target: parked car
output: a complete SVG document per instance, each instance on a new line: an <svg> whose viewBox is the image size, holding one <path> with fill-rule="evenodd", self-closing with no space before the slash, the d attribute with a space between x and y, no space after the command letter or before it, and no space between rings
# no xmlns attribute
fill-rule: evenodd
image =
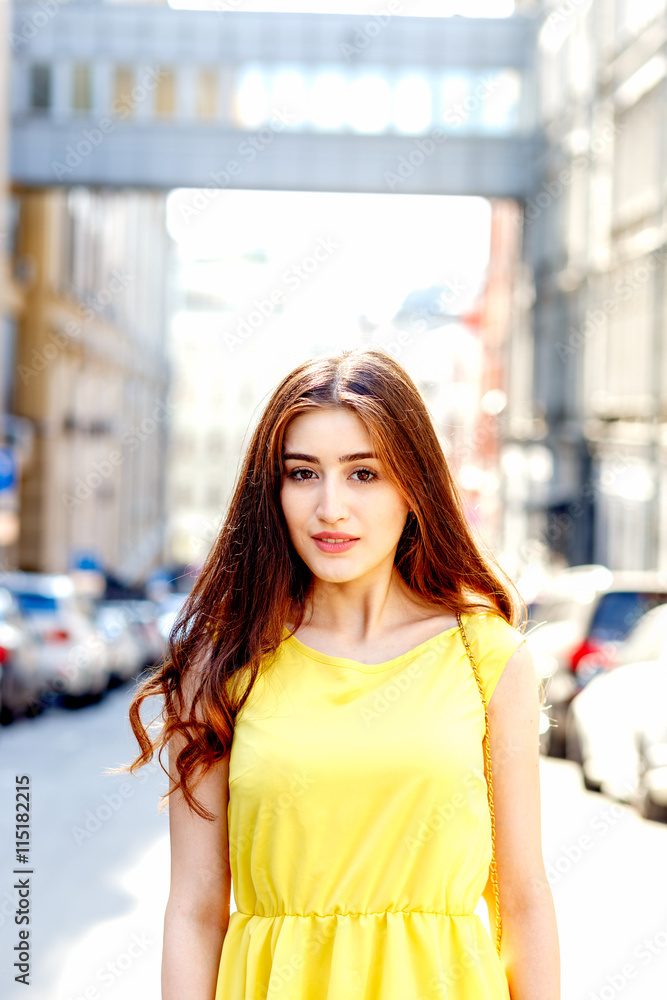
<svg viewBox="0 0 667 1000"><path fill-rule="evenodd" d="M121 614L130 632L135 638L141 649L139 667L151 666L161 659L166 649L166 643L159 629L158 620L160 613L158 606L153 601L144 599L122 599L105 600L103 604L106 608L115 609Z"/></svg>
<svg viewBox="0 0 667 1000"><path fill-rule="evenodd" d="M43 682L38 666L38 644L22 620L17 602L9 590L0 587L0 721L4 724L10 723L16 715L27 714L34 714L38 711Z"/></svg>
<svg viewBox="0 0 667 1000"><path fill-rule="evenodd" d="M648 819L667 821L667 722L664 710L650 720L641 723L636 734L638 761L637 785L635 802L642 816Z"/></svg>
<svg viewBox="0 0 667 1000"><path fill-rule="evenodd" d="M533 653L538 673L544 682L547 710L551 724L542 745L544 751L554 756L564 756L566 751L565 727L568 707L573 699L599 672L607 669L617 662L617 650L634 625L644 613L656 606L667 602L667 579L658 573L633 571L613 572L602 566L584 566L562 571L545 585L529 604L530 623L534 626L528 637L528 643Z"/></svg>
<svg viewBox="0 0 667 1000"><path fill-rule="evenodd" d="M667 742L667 605L663 603L643 616L616 651L614 665L600 670L572 700L566 717L567 755L581 763L584 783L587 788L603 792L618 800L638 804L645 814L652 812L652 804L661 805L658 784L649 774L660 760L647 749L656 734L655 748L660 740ZM652 783L656 786L655 798L651 791ZM667 758L663 758L662 767L667 763Z"/></svg>
<svg viewBox="0 0 667 1000"><path fill-rule="evenodd" d="M3 583L15 597L27 627L38 643L38 669L43 689L61 696L67 704L77 704L99 698L108 685L109 665L106 643L93 621L92 601L76 594L73 581L66 574L45 574L16 571L5 574Z"/></svg>
<svg viewBox="0 0 667 1000"><path fill-rule="evenodd" d="M170 593L161 601L158 607L158 627L163 640L167 642L170 633L176 621L178 615L189 594L185 593Z"/></svg>
<svg viewBox="0 0 667 1000"><path fill-rule="evenodd" d="M95 624L107 646L109 686L113 687L126 681L137 674L144 662L144 646L132 626L121 602L111 601L100 601L95 608Z"/></svg>

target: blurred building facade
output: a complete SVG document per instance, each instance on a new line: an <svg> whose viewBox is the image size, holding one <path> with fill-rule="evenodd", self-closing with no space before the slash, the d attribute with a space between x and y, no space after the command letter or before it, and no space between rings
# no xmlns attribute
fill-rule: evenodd
<svg viewBox="0 0 667 1000"><path fill-rule="evenodd" d="M501 549L503 541L504 511L499 470L503 444L503 422L508 400L507 389L510 365L525 364L525 344L513 357L510 351L510 337L513 319L513 290L520 279L521 271L520 252L521 208L516 201L492 200L489 261L483 290L474 308L462 317L478 334L480 351L478 374L476 380L476 396L471 409L472 420L459 457L461 482L467 493L470 507L477 512L483 538L496 550ZM515 345L519 341L515 332Z"/></svg>
<svg viewBox="0 0 667 1000"><path fill-rule="evenodd" d="M539 41L540 94L543 141L540 185L524 206L522 233L524 272L516 286L507 412L505 416L503 456L506 540L526 556L532 539L539 539L568 563L602 562L613 568L667 568L667 377L665 269L667 262L667 62L663 51L667 34L666 0L637 3L594 0L584 4L545 2Z"/></svg>
<svg viewBox="0 0 667 1000"><path fill-rule="evenodd" d="M9 133L10 5L4 1L0 5L0 569L15 565L19 525L18 481L21 467L30 455L31 425L17 417L12 408L13 362L15 347L17 318L21 301L21 290L15 258L13 254L16 230L16 199L12 197L9 176Z"/></svg>
<svg viewBox="0 0 667 1000"><path fill-rule="evenodd" d="M661 112L667 98L667 0L517 0L517 12L538 16L537 60L526 56L529 33L521 36L521 97L502 98L500 126L533 136L532 95L539 96L538 183L519 211L514 203L496 233L501 269L519 247L511 304L501 278L491 277L478 323L484 376L468 399L475 408L464 430L473 443L466 477L507 552L519 563L530 557L533 540L567 563L602 562L617 568L667 567L667 353L665 342L667 239L667 125ZM28 568L64 568L78 552L93 550L111 567L121 568L160 535L165 421L159 421L156 400L167 400L161 267L168 255L161 215L164 195L121 195L91 189L17 189L7 201L5 131L0 121L0 206L4 267L0 288L5 412L23 458L21 510L23 528L13 559ZM176 557L190 562L201 535L209 537L231 484L239 430L246 423L251 388L209 382L216 368L232 383L229 350L220 339L215 303L196 338L189 317L174 335L175 357L183 372L171 403L179 413L168 490L173 516L167 531ZM42 126L52 78L54 110L79 131L81 104L64 105L64 77L29 61L21 51L16 122L28 107L33 128ZM191 103L176 98L175 75L167 73L136 115L142 130L153 111L159 117L223 114L221 102L192 100L197 89L186 72ZM94 60L94 70L72 72L90 98L88 111L99 110L91 94L125 93L135 77L121 66L115 74ZM274 170L270 158L281 145L270 132L269 151L251 159L284 187L296 179ZM128 449L132 428L151 420L160 427ZM220 185L259 187L258 175L244 170L242 181L223 178ZM85 159L85 169L106 169L109 157ZM203 66L202 95L219 86ZM150 288L156 308L148 315L142 296ZM6 116L5 80L0 83L0 116ZM421 183L430 173L417 169L407 179ZM135 243L150 252L130 263ZM193 509L203 529L186 522ZM481 118L494 102L478 101ZM476 157L492 169L493 156ZM298 120L285 133L299 132ZM500 503L496 484L500 461Z"/></svg>
<svg viewBox="0 0 667 1000"><path fill-rule="evenodd" d="M257 290L270 285L271 259L265 250L240 250L221 258L195 258L182 262L179 274L178 306L172 325L171 354L173 369L171 396L173 415L169 447L167 544L167 557L178 563L200 565L218 532L226 504L230 498L239 469L240 457L249 439L253 417L257 415L258 400L266 393L266 370L282 352L275 351L276 343L284 342L286 332L278 330L264 356L265 365L259 361L249 369L236 363L256 329L250 326L245 315L265 326L264 335L282 317L283 305L275 307L276 316L254 315L251 298Z"/></svg>
<svg viewBox="0 0 667 1000"><path fill-rule="evenodd" d="M162 193L97 191L78 187L15 191L20 208L15 250L27 273L18 320L14 370L13 410L33 426L33 453L22 474L20 493L21 527L16 556L17 565L32 571L65 571L80 565L102 568L130 585L143 579L152 566L162 562L165 525L166 444L170 410L167 350L171 256L171 242L165 227L165 197Z"/></svg>

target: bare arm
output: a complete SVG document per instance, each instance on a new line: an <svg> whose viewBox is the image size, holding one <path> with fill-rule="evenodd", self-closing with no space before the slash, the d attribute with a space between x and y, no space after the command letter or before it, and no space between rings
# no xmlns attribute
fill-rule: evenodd
<svg viewBox="0 0 667 1000"><path fill-rule="evenodd" d="M165 913L162 964L162 1000L214 1000L221 950L229 920L231 882L228 853L227 807L228 803L229 755L206 774L194 791L194 796L216 816L213 822L203 819L190 809L179 790L169 797L169 819L171 854L171 873L170 890ZM169 772L176 779L175 758L184 744L184 738L178 733L169 743Z"/></svg>
<svg viewBox="0 0 667 1000"><path fill-rule="evenodd" d="M489 704L490 745L493 775L494 808L496 820L496 852L502 928L501 960L507 976L512 1000L560 1000L560 954L555 909L542 855L538 725L539 715L538 680L530 652L524 643L509 660L496 686ZM492 938L494 933L494 900L490 878L483 894L489 910Z"/></svg>

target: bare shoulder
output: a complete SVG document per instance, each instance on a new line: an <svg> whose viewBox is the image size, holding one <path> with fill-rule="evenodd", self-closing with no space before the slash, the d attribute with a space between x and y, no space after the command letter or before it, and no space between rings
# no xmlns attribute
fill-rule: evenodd
<svg viewBox="0 0 667 1000"><path fill-rule="evenodd" d="M489 704L489 709L495 712L516 715L521 709L534 708L539 712L539 680L531 650L525 641L521 641L508 658L500 676Z"/></svg>

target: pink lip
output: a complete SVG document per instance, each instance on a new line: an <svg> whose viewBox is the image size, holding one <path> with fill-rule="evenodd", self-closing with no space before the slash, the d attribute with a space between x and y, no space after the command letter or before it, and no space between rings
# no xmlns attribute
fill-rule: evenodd
<svg viewBox="0 0 667 1000"><path fill-rule="evenodd" d="M340 553L348 551L359 539L345 533L333 532L329 534L321 533L323 534L318 536L312 536L315 543L321 551L329 553ZM339 538L345 540L338 542L324 542L321 537L332 538Z"/></svg>
<svg viewBox="0 0 667 1000"><path fill-rule="evenodd" d="M321 532L316 535L312 536L315 539L329 538L344 539L355 539L359 536L353 536L350 534L341 532L337 532Z"/></svg>

